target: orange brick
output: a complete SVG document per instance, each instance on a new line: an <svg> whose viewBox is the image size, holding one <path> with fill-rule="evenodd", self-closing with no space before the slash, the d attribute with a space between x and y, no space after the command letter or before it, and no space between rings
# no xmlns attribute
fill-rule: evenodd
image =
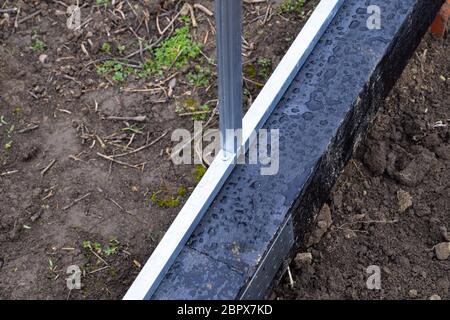
<svg viewBox="0 0 450 320"><path fill-rule="evenodd" d="M436 17L431 27L431 31L435 36L439 37L443 37L448 30L449 30L450 24L449 19L450 21L450 0L446 0L440 11Z"/></svg>

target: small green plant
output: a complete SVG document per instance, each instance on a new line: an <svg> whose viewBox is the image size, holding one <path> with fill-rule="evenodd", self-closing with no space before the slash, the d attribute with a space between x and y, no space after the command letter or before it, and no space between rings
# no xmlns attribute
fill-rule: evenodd
<svg viewBox="0 0 450 320"><path fill-rule="evenodd" d="M96 242L92 242L89 240L84 240L82 244L84 249L87 249L92 251L98 254L101 254L102 252L102 247L100 243Z"/></svg>
<svg viewBox="0 0 450 320"><path fill-rule="evenodd" d="M121 131L131 133L138 134L142 134L143 132L144 127L139 127L136 125L130 125L130 126L122 128Z"/></svg>
<svg viewBox="0 0 450 320"><path fill-rule="evenodd" d="M106 75L111 75L111 76L114 81L121 82L125 80L131 73L134 73L134 69L129 67L124 67L121 63L116 60L112 59L113 60L108 60L104 62L96 68L97 74L105 76Z"/></svg>
<svg viewBox="0 0 450 320"><path fill-rule="evenodd" d="M181 199L187 194L187 190L184 186L180 186L177 190L176 194L173 194L166 189L162 189L157 191L153 193L150 199L152 203L157 205L162 208L170 208L177 207L181 204Z"/></svg>
<svg viewBox="0 0 450 320"><path fill-rule="evenodd" d="M209 84L209 79L211 76L211 70L207 67L205 68L198 65L195 66L195 71L193 72L189 72L187 75L187 79L190 84L195 86L196 87L200 88L201 87L207 87Z"/></svg>
<svg viewBox="0 0 450 320"><path fill-rule="evenodd" d="M210 114L210 109L208 104L204 104L199 106L191 108L187 108L192 115L192 120L197 121L202 121L207 119L209 112ZM175 109L176 113L185 113L187 110L184 108L179 106Z"/></svg>
<svg viewBox="0 0 450 320"><path fill-rule="evenodd" d="M101 247L103 246L98 242L92 242L89 240L84 240L82 243L83 248L91 251L101 256L110 256L115 254L119 252L120 247L120 243L117 239L116 237L111 237L108 246L105 248Z"/></svg>
<svg viewBox="0 0 450 320"><path fill-rule="evenodd" d="M194 174L193 175L195 181L198 182L200 181L206 172L207 168L200 164L198 165L196 165Z"/></svg>
<svg viewBox="0 0 450 320"><path fill-rule="evenodd" d="M267 79L270 75L272 68L272 60L269 58L264 58L262 57L258 59L258 67L259 65L258 74L259 76L265 79Z"/></svg>
<svg viewBox="0 0 450 320"><path fill-rule="evenodd" d="M187 25L188 25L192 22L191 21L190 17L186 15L183 15L179 17L179 20Z"/></svg>
<svg viewBox="0 0 450 320"><path fill-rule="evenodd" d="M201 45L193 41L190 34L189 26L187 25L176 30L173 36L163 41L157 48L152 51L153 58L146 59L146 62L135 68L131 67L126 67L116 59L112 59L105 61L96 68L97 74L104 76L110 76L115 81L120 82L125 81L130 74L134 74L141 78L147 78L155 74L162 75L164 71L173 67L180 68L186 65L190 60L198 57L201 52ZM193 84L200 87L209 85L208 79L210 72L208 68L200 68L198 72L189 76L187 81L192 81ZM101 46L101 51L108 54L111 54L111 45L106 42ZM123 54L126 48L122 44L117 47L119 54Z"/></svg>
<svg viewBox="0 0 450 320"><path fill-rule="evenodd" d="M185 187L184 186L180 186L177 191L177 194L182 197L186 195L187 191Z"/></svg>
<svg viewBox="0 0 450 320"><path fill-rule="evenodd" d="M4 149L7 151L11 149L12 149L13 141L10 141L4 144Z"/></svg>
<svg viewBox="0 0 450 320"><path fill-rule="evenodd" d="M157 72L157 67L153 59L147 59L145 63L142 65L142 69L138 71L137 70L137 75L141 78L146 78Z"/></svg>
<svg viewBox="0 0 450 320"><path fill-rule="evenodd" d="M13 115L17 117L21 117L22 113L22 108L18 107L17 107L13 110L12 114L13 112Z"/></svg>
<svg viewBox="0 0 450 320"><path fill-rule="evenodd" d="M282 12L289 13L301 13L302 10L305 4L306 0L287 0L286 2L282 4L281 8Z"/></svg>
<svg viewBox="0 0 450 320"><path fill-rule="evenodd" d="M48 260L49 264L49 269L51 272L55 272L56 270L56 266L53 261L53 260L49 258Z"/></svg>
<svg viewBox="0 0 450 320"><path fill-rule="evenodd" d="M243 67L243 71L246 76L251 79L259 78L266 79L269 77L272 70L272 60L269 58L260 57L255 64L245 64Z"/></svg>
<svg viewBox="0 0 450 320"><path fill-rule="evenodd" d="M109 242L109 246L103 250L106 257L107 256L113 255L117 253L120 247L120 243L117 239L116 237L112 237Z"/></svg>
<svg viewBox="0 0 450 320"><path fill-rule="evenodd" d="M105 75L110 73L116 70L116 66L119 65L121 65L115 60L108 60L104 62L96 68L97 74L101 75Z"/></svg>
<svg viewBox="0 0 450 320"><path fill-rule="evenodd" d="M118 44L117 49L120 55L123 55L124 51L125 53L126 47L125 45L119 45Z"/></svg>
<svg viewBox="0 0 450 320"><path fill-rule="evenodd" d="M32 39L31 45L31 49L34 51L42 51L44 50L46 46L44 42L41 40L39 38L38 34L36 30L33 30L32 32L31 41Z"/></svg>
<svg viewBox="0 0 450 320"><path fill-rule="evenodd" d="M175 34L171 37L163 41L160 46L154 50L154 57L155 69L159 72L174 65L176 68L180 68L187 64L189 60L197 57L201 51L201 45L193 41L190 35L189 26L185 26L175 30Z"/></svg>
<svg viewBox="0 0 450 320"><path fill-rule="evenodd" d="M110 54L111 52L111 46L108 42L104 42L101 47L101 51L105 53Z"/></svg>
<svg viewBox="0 0 450 320"><path fill-rule="evenodd" d="M33 51L42 51L46 48L44 47L46 46L44 42L37 38L35 38L33 43L31 47Z"/></svg>
<svg viewBox="0 0 450 320"><path fill-rule="evenodd" d="M179 105L177 106L175 111L178 113L184 113L189 112L192 116L192 120L202 121L207 119L208 115L210 112L210 108L208 104L202 104L196 99L191 97L186 99L183 103L183 105Z"/></svg>
<svg viewBox="0 0 450 320"><path fill-rule="evenodd" d="M12 137L11 136L15 129L15 125L11 125L9 129L8 128L7 133L8 137Z"/></svg>
<svg viewBox="0 0 450 320"><path fill-rule="evenodd" d="M121 82L125 80L125 73L121 72L115 72L112 77L113 80L119 82Z"/></svg>
<svg viewBox="0 0 450 320"><path fill-rule="evenodd" d="M198 113L193 115L192 118L193 120L198 121L206 120L210 111L209 105L207 104L202 104L198 109Z"/></svg>
<svg viewBox="0 0 450 320"><path fill-rule="evenodd" d="M99 5L107 5L109 4L109 0L96 0L96 4Z"/></svg>
<svg viewBox="0 0 450 320"><path fill-rule="evenodd" d="M162 208L169 208L176 207L180 205L180 198L173 195L170 195L164 194L160 192L157 192L152 194L151 199L152 202Z"/></svg>
<svg viewBox="0 0 450 320"><path fill-rule="evenodd" d="M243 67L243 71L245 75L246 76L252 79L254 79L257 75L257 69L255 65L253 64L245 64Z"/></svg>

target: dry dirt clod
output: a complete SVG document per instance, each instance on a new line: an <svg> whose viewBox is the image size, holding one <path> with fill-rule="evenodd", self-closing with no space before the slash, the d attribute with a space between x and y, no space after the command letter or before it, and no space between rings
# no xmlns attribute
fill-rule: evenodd
<svg viewBox="0 0 450 320"><path fill-rule="evenodd" d="M425 151L414 158L404 169L399 172L395 173L396 179L402 184L406 186L414 187L418 185L422 181L429 171L435 158L433 154Z"/></svg>
<svg viewBox="0 0 450 320"><path fill-rule="evenodd" d="M439 260L447 260L450 256L450 242L443 242L438 244L434 246L435 250L436 256Z"/></svg>
<svg viewBox="0 0 450 320"><path fill-rule="evenodd" d="M381 175L385 171L387 164L386 146L384 142L373 142L368 146L367 151L364 156L364 162L371 172L375 175Z"/></svg>
<svg viewBox="0 0 450 320"><path fill-rule="evenodd" d="M403 213L413 205L412 197L408 192L401 189L398 191L397 192L397 196L399 207L399 213Z"/></svg>
<svg viewBox="0 0 450 320"><path fill-rule="evenodd" d="M433 295L428 299L431 300L441 300L441 297L439 295L435 294Z"/></svg>
<svg viewBox="0 0 450 320"><path fill-rule="evenodd" d="M48 57L49 56L45 54L41 54L39 57L39 61L43 64L45 64L46 61Z"/></svg>
<svg viewBox="0 0 450 320"><path fill-rule="evenodd" d="M436 155L440 158L444 160L450 160L450 146L439 146L434 150L436 154Z"/></svg>
<svg viewBox="0 0 450 320"><path fill-rule="evenodd" d="M301 253L297 254L295 258L294 257L294 262L297 268L300 268L305 265L310 265L312 262L312 258L313 260L312 254L308 252L303 252L305 253Z"/></svg>
<svg viewBox="0 0 450 320"><path fill-rule="evenodd" d="M330 207L326 204L325 204L320 211L318 215L317 220L316 228L311 234L308 240L307 245L309 247L315 244L319 243L323 236L327 231L330 227L332 223L331 212Z"/></svg>
<svg viewBox="0 0 450 320"><path fill-rule="evenodd" d="M447 241L450 242L450 234L445 226L444 226L440 228L443 238Z"/></svg>
<svg viewBox="0 0 450 320"><path fill-rule="evenodd" d="M418 294L417 290L413 289L408 292L410 293L408 293L410 298L417 298Z"/></svg>

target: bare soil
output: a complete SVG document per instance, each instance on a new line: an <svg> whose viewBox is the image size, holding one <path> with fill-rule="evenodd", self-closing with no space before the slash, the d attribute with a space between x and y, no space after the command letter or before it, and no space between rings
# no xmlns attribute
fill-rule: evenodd
<svg viewBox="0 0 450 320"><path fill-rule="evenodd" d="M114 1L80 0L82 26L75 31L67 28L67 8L78 1L0 0L0 133L0 299L118 299L122 297L197 183L198 169L194 166L176 166L170 161L171 133L175 128L185 128L192 131L194 117L200 115L212 127L217 127L215 72L213 61L215 55L214 20L205 10L194 7L193 12L198 26L194 28L192 17L180 18L184 1ZM318 1L308 1L301 12L282 12L270 3L246 4L244 16L244 42L246 106L250 104L299 31ZM187 24L193 41L201 44L202 53L183 66L171 65L157 74L141 77L132 71L125 79L97 73L104 62L112 59L117 60L123 69L130 68L140 71L151 56L151 51ZM66 269L73 264L82 269L82 290L68 290L66 286ZM196 65L208 70L207 83L193 85L186 76L191 72L196 72ZM186 1L212 9L212 1ZM210 105L207 110L198 108L205 104ZM169 201L158 203L161 198Z"/></svg>
<svg viewBox="0 0 450 320"><path fill-rule="evenodd" d="M438 259L436 249L438 244L450 241L450 177L450 109L450 39L436 39L427 34L389 97L381 108L372 128L358 150L356 156L350 161L338 181L329 202L323 208L309 247L304 247L291 265L292 282L287 274L271 296L276 299L450 299L450 260L444 256ZM381 290L369 290L365 284L373 272L366 273L368 266L378 266L381 271Z"/></svg>

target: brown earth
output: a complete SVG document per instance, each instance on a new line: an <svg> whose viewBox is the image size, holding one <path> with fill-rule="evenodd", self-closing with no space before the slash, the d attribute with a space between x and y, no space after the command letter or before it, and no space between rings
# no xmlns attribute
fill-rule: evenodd
<svg viewBox="0 0 450 320"><path fill-rule="evenodd" d="M449 245L450 237L450 186L450 108L450 39L436 39L427 34L389 97L381 108L372 128L359 148L355 157L349 163L336 184L330 200L324 207L312 243L323 235L320 242L301 250L291 265L292 283L287 273L272 295L274 299L436 299L450 299L450 273ZM366 273L368 266L378 266L381 271L381 290L367 290L366 282L373 273Z"/></svg>
<svg viewBox="0 0 450 320"><path fill-rule="evenodd" d="M192 131L194 114L200 105L209 104L209 108L200 112L202 119L209 119L209 127L217 127L215 73L215 67L208 59L214 57L214 19L201 9L193 9L198 27L192 27L192 19L177 19L177 14L182 9L183 1L114 1L80 0L82 26L76 32L67 28L67 6L78 1L0 0L0 25L0 299L118 299L122 297L157 244L196 184L197 167L191 166L176 166L170 161L171 133L175 128L185 128ZM283 12L267 3L244 6L244 45L246 102L248 106L297 34L318 1L308 1L302 12ZM190 37L202 45L202 53L183 67L169 66L159 74L142 78L132 73L123 81L95 72L107 59L118 59L123 69L130 67L140 71L143 64L152 56L146 45L158 46L187 23L190 27ZM71 265L78 265L83 271L82 290L68 290L66 286L66 269ZM196 65L209 70L206 85L194 85L187 80L187 73L196 71ZM199 3L212 10L212 1L187 1ZM113 159L123 164L102 158L99 154L114 156L126 154ZM134 120L112 120L110 117L141 117ZM170 200L161 207L156 199ZM19 12L8 10L21 7ZM105 1L109 5L97 5Z"/></svg>

